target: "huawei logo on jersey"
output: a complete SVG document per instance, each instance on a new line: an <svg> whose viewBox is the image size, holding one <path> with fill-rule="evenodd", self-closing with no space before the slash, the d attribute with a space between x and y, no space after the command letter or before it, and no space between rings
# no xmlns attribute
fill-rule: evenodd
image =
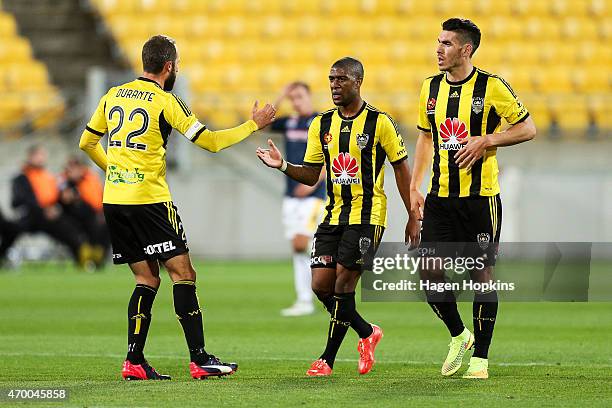
<svg viewBox="0 0 612 408"><path fill-rule="evenodd" d="M468 134L466 125L457 118L446 118L446 120L441 124L439 133L443 142L440 146L441 149L446 150L459 150L467 140Z"/></svg>
<svg viewBox="0 0 612 408"><path fill-rule="evenodd" d="M344 185L359 184L360 180L356 175L359 170L359 167L356 159L352 157L349 153L341 153L333 160L331 169L335 176L332 180L332 183Z"/></svg>

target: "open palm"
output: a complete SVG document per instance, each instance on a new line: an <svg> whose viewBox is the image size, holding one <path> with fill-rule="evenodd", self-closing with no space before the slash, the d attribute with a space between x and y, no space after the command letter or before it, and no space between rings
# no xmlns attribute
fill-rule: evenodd
<svg viewBox="0 0 612 408"><path fill-rule="evenodd" d="M258 147L256 153L260 160L265 164L270 167L275 168L280 168L283 160L280 152L274 144L270 138L268 140L269 149L265 149Z"/></svg>

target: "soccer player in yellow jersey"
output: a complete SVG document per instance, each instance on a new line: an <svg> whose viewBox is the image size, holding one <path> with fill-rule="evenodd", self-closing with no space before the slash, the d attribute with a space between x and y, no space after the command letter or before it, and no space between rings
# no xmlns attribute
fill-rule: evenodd
<svg viewBox="0 0 612 408"><path fill-rule="evenodd" d="M420 96L418 124L419 134L416 146L414 168L411 184L412 211L422 214L421 245L449 242L462 242L469 256L484 258L484 268L471 270L471 278L478 282L489 282L492 278L500 232L502 211L499 190L496 151L498 147L515 145L532 139L536 133L534 122L511 88L502 78L474 67L471 58L480 44L481 34L479 28L469 20L453 18L444 22L438 40L437 56L440 73L424 80ZM475 342L475 349L465 378L488 378L488 353L498 308L497 291L475 292L473 307L474 336L463 324L458 312L455 297L452 291L426 293L428 302L436 314L446 325L452 338L448 355L441 369L442 375L451 376L459 370L464 354ZM422 279L437 282L444 281L443 271L421 270ZM431 164L431 177L427 199L419 191L426 169ZM500 132L502 117L510 126L507 130Z"/></svg>
<svg viewBox="0 0 612 408"><path fill-rule="evenodd" d="M383 334L381 328L365 321L356 310L355 289L362 271L371 269L374 255L387 225L386 198L384 190L384 165L387 158L392 164L398 189L407 210L410 210L410 172L403 140L393 120L386 114L367 104L359 94L365 71L360 61L347 57L334 62L329 77L333 103L338 107L317 115L309 127L307 145L303 166L286 162L272 141L268 139L269 149L257 149L257 155L267 166L279 169L292 179L311 186L317 183L322 167L326 167L327 204L325 215L314 236L311 254L312 286L313 291L329 312L331 317L325 351L306 373L310 376L326 376L331 374L336 354L350 326L359 334L358 350L360 355L358 368L361 375L368 373L374 362L374 351ZM406 242L414 243L418 238L418 214L409 214L405 238Z"/></svg>
<svg viewBox="0 0 612 408"><path fill-rule="evenodd" d="M173 282L174 310L184 332L191 358L190 371L193 378L201 378L231 374L237 369L236 363L224 363L205 350L202 317L195 286L196 274L191 263L182 221L172 200L166 181L166 145L172 128L176 129L193 143L211 152L216 152L239 142L273 121L276 110L270 104L257 110L257 102L253 108L252 119L235 128L217 131L211 131L201 124L179 97L171 93L177 74L179 58L174 40L158 34L144 44L142 52L144 74L136 80L112 88L104 95L81 137L80 146L106 174L103 202L105 216L111 237L114 264L129 264L137 283L128 305L128 353L122 369L122 377L129 380L166 379L170 377L158 373L146 362L143 351L151 319L151 308L160 283L159 263L163 264ZM98 140L108 131L108 147L106 152Z"/></svg>

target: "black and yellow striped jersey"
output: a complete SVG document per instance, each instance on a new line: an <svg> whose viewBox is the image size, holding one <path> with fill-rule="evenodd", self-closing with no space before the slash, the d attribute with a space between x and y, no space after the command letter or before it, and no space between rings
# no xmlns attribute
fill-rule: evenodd
<svg viewBox="0 0 612 408"><path fill-rule="evenodd" d="M337 108L318 115L309 126L307 147L304 159L304 165L326 165L327 198L326 213L322 224L338 225L357 224L386 226L386 196L384 190L384 163L387 158L394 164L406 159L407 155L402 138L397 127L391 117L364 102L359 112L354 117L343 117Z"/></svg>
<svg viewBox="0 0 612 408"><path fill-rule="evenodd" d="M191 141L195 141L206 128L196 117L179 97L162 89L156 81L141 77L133 81L110 89L101 99L84 132L95 135L98 139L108 131L109 138L107 151L108 163L107 167L103 202L111 204L147 204L172 201L166 178L166 145L173 127Z"/></svg>
<svg viewBox="0 0 612 408"><path fill-rule="evenodd" d="M432 133L433 149L432 171L429 188L429 194L445 197L492 196L498 194L500 190L498 179L498 165L496 157L496 149L490 149L469 169L460 169L454 159L454 155L471 136L482 136L498 132L501 126L501 117L511 125L520 123L530 115L506 81L500 77L475 68L464 81L456 82L448 81L444 72L428 78L423 83L420 95L418 125L419 130Z"/></svg>

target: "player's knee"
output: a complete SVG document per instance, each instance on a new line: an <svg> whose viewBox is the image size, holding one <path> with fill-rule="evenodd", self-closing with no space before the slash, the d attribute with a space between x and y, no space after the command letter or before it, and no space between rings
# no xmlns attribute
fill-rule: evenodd
<svg viewBox="0 0 612 408"><path fill-rule="evenodd" d="M419 268L419 273L421 280L433 281L438 282L443 282L444 280L444 271L442 270L425 268L421 268L420 270Z"/></svg>
<svg viewBox="0 0 612 408"><path fill-rule="evenodd" d="M168 270L169 275L174 282L179 281L185 280L196 281L196 271L191 267L187 267L189 268L185 268Z"/></svg>
<svg viewBox="0 0 612 408"><path fill-rule="evenodd" d="M141 284L146 285L153 288L158 289L160 285L161 281L160 277L159 276L155 276L151 274L140 274L142 275L137 275L135 276L137 284Z"/></svg>
<svg viewBox="0 0 612 408"><path fill-rule="evenodd" d="M359 278L359 272L350 270L338 264L337 274L336 272L335 291L337 293L347 293L352 292L355 290L357 282Z"/></svg>
<svg viewBox="0 0 612 408"><path fill-rule="evenodd" d="M313 281L311 286L312 290L315 295L320 301L333 295L333 292L329 287L320 285Z"/></svg>
<svg viewBox="0 0 612 408"><path fill-rule="evenodd" d="M493 268L492 266L488 266L483 269L477 269L470 272L471 278L473 281L483 283L491 281L493 278Z"/></svg>

